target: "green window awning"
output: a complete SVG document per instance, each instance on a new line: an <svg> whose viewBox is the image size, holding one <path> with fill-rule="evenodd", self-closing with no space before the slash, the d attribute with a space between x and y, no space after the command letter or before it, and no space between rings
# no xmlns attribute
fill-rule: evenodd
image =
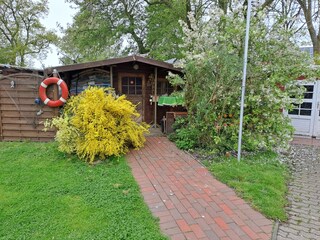
<svg viewBox="0 0 320 240"><path fill-rule="evenodd" d="M160 96L158 102L158 106L184 106L184 101L183 97L179 97L165 96Z"/></svg>

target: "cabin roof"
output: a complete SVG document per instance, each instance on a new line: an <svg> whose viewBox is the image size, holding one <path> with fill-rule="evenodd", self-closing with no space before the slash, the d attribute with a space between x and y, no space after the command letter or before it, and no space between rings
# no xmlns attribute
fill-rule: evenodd
<svg viewBox="0 0 320 240"><path fill-rule="evenodd" d="M117 58L112 58L103 60L84 63L82 63L67 65L54 67L50 67L51 69L55 69L59 71L60 72L65 72L79 70L90 68L100 67L105 66L112 66L118 64L132 62L143 63L157 67L158 67L174 71L181 72L181 69L177 68L174 67L173 64L148 58L136 55L135 55L130 56Z"/></svg>

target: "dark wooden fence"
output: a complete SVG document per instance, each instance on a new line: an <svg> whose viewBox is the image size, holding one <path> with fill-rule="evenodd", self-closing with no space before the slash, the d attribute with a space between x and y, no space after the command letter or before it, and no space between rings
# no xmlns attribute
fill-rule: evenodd
<svg viewBox="0 0 320 240"><path fill-rule="evenodd" d="M29 73L18 73L5 76L0 76L0 141L21 141L25 140L38 141L48 141L53 139L56 132L52 130L45 132L43 130L43 122L47 119L58 115L58 109L52 108L34 103L36 98L38 98L38 89L39 85L43 79L43 76ZM48 89L49 95L53 95L52 90Z"/></svg>

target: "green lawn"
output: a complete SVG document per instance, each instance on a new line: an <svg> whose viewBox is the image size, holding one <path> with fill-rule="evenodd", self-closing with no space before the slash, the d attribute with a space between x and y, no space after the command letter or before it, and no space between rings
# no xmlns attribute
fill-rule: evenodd
<svg viewBox="0 0 320 240"><path fill-rule="evenodd" d="M263 153L259 153L255 155L246 157L239 162L234 158L223 158L217 159L207 164L209 169L218 179L231 187L244 199L253 204L251 205L269 218L273 219L286 220L287 218L285 211L285 208L287 201L285 196L287 192L287 183L289 176L289 172L287 166L280 163L277 159L277 155L271 152L267 152Z"/></svg>
<svg viewBox="0 0 320 240"><path fill-rule="evenodd" d="M12 143L0 142L0 239L87 239L149 239L167 239L160 232L158 222L151 214L144 202L138 187L124 158L95 166L91 166L75 158L68 157L57 151L55 143L32 143L28 142L18 143Z"/></svg>

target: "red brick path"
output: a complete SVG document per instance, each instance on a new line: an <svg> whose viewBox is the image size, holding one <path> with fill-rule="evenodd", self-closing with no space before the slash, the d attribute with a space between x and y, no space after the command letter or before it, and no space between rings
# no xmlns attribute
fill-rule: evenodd
<svg viewBox="0 0 320 240"><path fill-rule="evenodd" d="M129 163L132 168L135 177L141 188L142 193L146 202L154 215L160 219L160 226L163 232L169 236L172 240L185 239L195 239L200 240L205 239L224 240L228 239L232 240L243 239L270 239L271 237L273 223L262 215L254 210L246 203L235 194L233 190L215 179L205 168L189 155L177 149L174 144L164 137L148 137L145 147L141 150L137 151L132 150L128 156Z"/></svg>

